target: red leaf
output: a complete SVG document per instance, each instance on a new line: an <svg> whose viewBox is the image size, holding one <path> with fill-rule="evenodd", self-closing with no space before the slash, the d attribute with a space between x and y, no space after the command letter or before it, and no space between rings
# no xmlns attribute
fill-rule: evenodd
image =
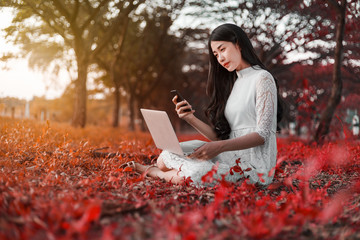
<svg viewBox="0 0 360 240"><path fill-rule="evenodd" d="M80 220L77 221L74 225L74 229L78 231L79 232L85 232L88 230L90 222L95 221L96 221L99 219L101 212L101 206L97 204L93 204L88 207L83 215Z"/></svg>
<svg viewBox="0 0 360 240"><path fill-rule="evenodd" d="M309 83L307 79L305 77L303 80L303 88L305 89L309 89Z"/></svg>
<svg viewBox="0 0 360 240"><path fill-rule="evenodd" d="M192 232L191 232L187 234L186 235L183 239L186 240L196 240L197 238L197 237L196 233Z"/></svg>
<svg viewBox="0 0 360 240"><path fill-rule="evenodd" d="M266 202L262 199L258 200L255 202L256 207L257 206L262 206L266 205Z"/></svg>
<svg viewBox="0 0 360 240"><path fill-rule="evenodd" d="M217 164L213 166L211 170L201 178L202 182L206 183L206 182L210 183L214 181L214 174L216 174L218 167L218 163L219 165L218 161Z"/></svg>
<svg viewBox="0 0 360 240"><path fill-rule="evenodd" d="M242 172L242 170L239 166L235 166L232 168L234 172Z"/></svg>
<svg viewBox="0 0 360 240"><path fill-rule="evenodd" d="M129 167L125 167L123 170L123 172L133 172L134 171L133 168Z"/></svg>
<svg viewBox="0 0 360 240"><path fill-rule="evenodd" d="M337 217L342 213L344 205L347 201L348 199L352 199L351 198L350 194L346 192L347 193L340 193L334 196L332 200L328 203L320 214L319 219L322 223L326 223L327 222L336 220Z"/></svg>
<svg viewBox="0 0 360 240"><path fill-rule="evenodd" d="M105 226L103 232L101 239L102 240L113 240L115 239L112 233L114 229L113 228L112 226Z"/></svg>
<svg viewBox="0 0 360 240"><path fill-rule="evenodd" d="M101 207L98 205L93 205L95 206L91 206L88 210L86 214L86 219L88 222L98 220L98 219L100 216L101 211Z"/></svg>
<svg viewBox="0 0 360 240"><path fill-rule="evenodd" d="M262 176L265 174L263 173L258 173L258 175L260 182L265 183L265 181Z"/></svg>

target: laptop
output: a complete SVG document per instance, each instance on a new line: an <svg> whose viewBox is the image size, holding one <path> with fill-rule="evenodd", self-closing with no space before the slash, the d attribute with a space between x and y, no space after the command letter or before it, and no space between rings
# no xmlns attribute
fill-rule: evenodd
<svg viewBox="0 0 360 240"><path fill-rule="evenodd" d="M141 112L145 120L147 126L154 141L157 148L171 152L177 154L181 156L186 156L181 147L167 113L164 111L145 109L140 109Z"/></svg>

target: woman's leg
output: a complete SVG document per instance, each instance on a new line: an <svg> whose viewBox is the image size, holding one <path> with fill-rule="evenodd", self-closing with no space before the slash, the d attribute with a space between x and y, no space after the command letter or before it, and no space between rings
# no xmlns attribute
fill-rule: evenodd
<svg viewBox="0 0 360 240"><path fill-rule="evenodd" d="M143 173L146 171L146 174L149 176L154 177L158 177L167 181L170 182L177 184L181 183L184 181L184 177L182 177L178 175L178 171L174 169L168 169L166 168L167 171L163 171L163 170L156 166L148 166L137 163L135 163L136 169L134 169L138 172Z"/></svg>

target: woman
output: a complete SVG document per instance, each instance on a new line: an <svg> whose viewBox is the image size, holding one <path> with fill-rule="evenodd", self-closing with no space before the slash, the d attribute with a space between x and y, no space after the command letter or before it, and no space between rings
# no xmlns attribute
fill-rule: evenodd
<svg viewBox="0 0 360 240"><path fill-rule="evenodd" d="M146 166L133 162L132 167L138 172L146 172L149 176L161 178L174 183L179 183L189 176L195 185L203 185L201 178L217 164L216 180L224 176L227 181L236 182L248 177L251 182L263 185L270 184L273 178L277 152L276 137L277 119L280 120L282 108L278 103L279 96L277 83L258 58L250 41L243 30L234 24L224 24L213 30L208 43L210 61L207 94L212 99L205 113L210 121L210 126L194 116L194 110L188 111L191 107L186 100L177 103L177 95L173 100L178 116L186 121L211 142L193 141L181 143L182 148L190 154L187 158L165 151L161 153L157 161L157 166ZM234 166L239 166L243 171L231 171L239 168Z"/></svg>

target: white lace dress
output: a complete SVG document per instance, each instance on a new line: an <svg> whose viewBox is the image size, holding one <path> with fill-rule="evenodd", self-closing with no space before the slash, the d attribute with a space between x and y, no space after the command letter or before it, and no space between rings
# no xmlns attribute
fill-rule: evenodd
<svg viewBox="0 0 360 240"><path fill-rule="evenodd" d="M214 179L220 179L223 174L227 181L236 182L244 178L249 178L251 182L266 185L272 182L276 160L277 149L276 142L276 132L277 92L275 83L271 74L257 66L253 66L236 72L238 77L236 81L226 104L225 112L225 116L229 123L231 128L230 138L233 139L256 131L264 139L265 143L259 146L243 150L223 152L213 159L207 161L187 158L165 151L160 154L163 159L166 167L179 170L179 175L186 178L190 177L194 184L198 186L204 185L201 178L218 163L218 169ZM185 153L189 153L206 142L195 140L180 143ZM230 169L237 165L236 160L241 159L238 165L245 173L235 172L230 173Z"/></svg>

